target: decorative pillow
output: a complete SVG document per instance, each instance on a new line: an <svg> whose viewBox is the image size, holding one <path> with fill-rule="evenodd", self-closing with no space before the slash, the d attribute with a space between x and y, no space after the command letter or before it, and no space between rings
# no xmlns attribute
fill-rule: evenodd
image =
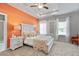
<svg viewBox="0 0 79 59"><path fill-rule="evenodd" d="M32 31L33 32L24 32L24 36L27 37L32 37L36 36L36 33Z"/></svg>
<svg viewBox="0 0 79 59"><path fill-rule="evenodd" d="M21 36L21 31L19 30L14 30L13 33L15 36Z"/></svg>

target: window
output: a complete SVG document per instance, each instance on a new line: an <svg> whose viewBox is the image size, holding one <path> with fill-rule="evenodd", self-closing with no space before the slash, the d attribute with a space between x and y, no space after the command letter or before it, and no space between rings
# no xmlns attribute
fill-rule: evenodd
<svg viewBox="0 0 79 59"><path fill-rule="evenodd" d="M66 24L67 26L66 22L58 22L58 35L66 35L66 28L67 30Z"/></svg>
<svg viewBox="0 0 79 59"><path fill-rule="evenodd" d="M47 34L46 28L47 26L46 27L46 22L40 22L39 26L40 24L40 34Z"/></svg>

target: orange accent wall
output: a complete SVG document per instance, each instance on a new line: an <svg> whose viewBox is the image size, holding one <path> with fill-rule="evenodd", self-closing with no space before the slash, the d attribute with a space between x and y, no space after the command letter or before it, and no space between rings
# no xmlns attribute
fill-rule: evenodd
<svg viewBox="0 0 79 59"><path fill-rule="evenodd" d="M17 24L25 23L32 24L37 26L38 25L38 21L37 18L34 17L30 15L19 10L9 5L4 3L0 3L0 12L2 12L6 14L7 14L8 18L7 16L8 23L8 27L7 32L8 30L7 34L8 32L7 36L8 34L7 41L7 47L10 47L10 39L12 32L12 31L14 27L14 25L19 25ZM37 32L38 30L38 28L36 27Z"/></svg>

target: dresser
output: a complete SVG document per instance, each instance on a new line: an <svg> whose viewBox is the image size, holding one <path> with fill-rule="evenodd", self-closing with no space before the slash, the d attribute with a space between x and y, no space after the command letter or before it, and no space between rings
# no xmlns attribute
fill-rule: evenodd
<svg viewBox="0 0 79 59"><path fill-rule="evenodd" d="M10 40L10 49L15 50L15 49L20 47L23 46L23 37L21 36L17 36L19 37L12 37Z"/></svg>

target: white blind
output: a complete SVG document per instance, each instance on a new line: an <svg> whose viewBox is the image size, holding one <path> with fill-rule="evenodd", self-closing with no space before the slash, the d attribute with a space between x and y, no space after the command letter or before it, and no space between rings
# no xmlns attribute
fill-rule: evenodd
<svg viewBox="0 0 79 59"><path fill-rule="evenodd" d="M47 34L46 28L47 28L46 22L43 22L39 24L40 26L40 34Z"/></svg>

